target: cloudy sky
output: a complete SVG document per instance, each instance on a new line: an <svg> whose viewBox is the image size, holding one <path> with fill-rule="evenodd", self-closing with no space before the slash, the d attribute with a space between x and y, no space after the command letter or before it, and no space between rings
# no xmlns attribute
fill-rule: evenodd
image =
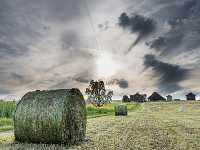
<svg viewBox="0 0 200 150"><path fill-rule="evenodd" d="M197 95L198 100L200 97L200 19L200 0L141 0L74 0L0 0L0 94L1 98L8 97L20 98L27 92L37 90L45 90L67 88L80 88L86 99L85 90L89 84L90 78L95 80L102 79L106 84L106 89L114 92L113 99L121 99L123 95L135 94L136 92L145 93L149 96L154 90L164 96L170 94L175 98L185 99L185 95L190 91Z"/></svg>

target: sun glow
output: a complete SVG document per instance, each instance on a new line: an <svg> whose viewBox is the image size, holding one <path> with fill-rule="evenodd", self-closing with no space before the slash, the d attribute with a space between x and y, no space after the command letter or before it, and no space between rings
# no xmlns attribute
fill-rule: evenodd
<svg viewBox="0 0 200 150"><path fill-rule="evenodd" d="M101 77L105 77L105 78L110 76L114 74L115 74L116 70L116 68L115 64L114 64L112 59L109 55L103 54L102 54L98 60L98 72Z"/></svg>

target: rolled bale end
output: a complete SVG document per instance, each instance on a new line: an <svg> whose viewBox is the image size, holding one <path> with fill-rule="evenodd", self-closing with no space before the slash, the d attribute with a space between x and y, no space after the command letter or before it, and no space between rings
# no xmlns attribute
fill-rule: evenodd
<svg viewBox="0 0 200 150"><path fill-rule="evenodd" d="M115 105L115 116L117 116L121 115L126 116L127 114L127 106L123 104L118 104L120 105Z"/></svg>
<svg viewBox="0 0 200 150"><path fill-rule="evenodd" d="M14 131L15 139L22 142L45 143L58 143L71 144L75 144L83 140L85 136L86 130L86 124L87 118L85 101L81 92L77 89L60 89L58 90L42 91L38 91L30 92L24 95L18 104L15 111L14 118Z"/></svg>

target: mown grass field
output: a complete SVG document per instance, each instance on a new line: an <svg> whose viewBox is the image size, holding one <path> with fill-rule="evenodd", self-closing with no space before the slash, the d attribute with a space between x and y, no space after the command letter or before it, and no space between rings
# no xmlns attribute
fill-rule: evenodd
<svg viewBox="0 0 200 150"><path fill-rule="evenodd" d="M192 149L196 150L200 149L200 107L197 107L198 102L193 101L189 102L177 101L176 103L162 102L150 102L142 103L138 110L133 112L129 112L127 116L116 116L112 115L99 117L95 118L91 118L87 120L87 127L85 140L81 143L75 146L71 146L39 144L26 144L28 143L16 144L14 141L14 134L12 133L4 135L0 135L0 143L3 144L2 149L19 149L17 148L26 149L80 149L84 150L87 149L91 150L96 149L106 149L110 150L117 149L125 150L138 149L182 149ZM184 112L178 112L179 107L183 107ZM147 111L142 111L143 106L147 107ZM162 107L162 110L157 109L158 107ZM154 104L156 108L151 108Z"/></svg>

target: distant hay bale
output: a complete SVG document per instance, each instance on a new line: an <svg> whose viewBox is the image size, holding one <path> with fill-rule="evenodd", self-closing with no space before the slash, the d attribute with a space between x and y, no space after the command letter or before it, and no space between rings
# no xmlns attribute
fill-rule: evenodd
<svg viewBox="0 0 200 150"><path fill-rule="evenodd" d="M58 89L60 90L40 91L29 92L24 95L17 105L14 116L14 131L15 139L22 142L45 143L55 143L74 144L83 140L85 136L86 128L86 123L87 119L85 101L81 92L77 89Z"/></svg>
<svg viewBox="0 0 200 150"><path fill-rule="evenodd" d="M146 111L146 107L144 105L143 110L144 111Z"/></svg>
<svg viewBox="0 0 200 150"><path fill-rule="evenodd" d="M126 116L127 114L127 106L123 104L118 104L120 105L115 105L115 116L123 115Z"/></svg>
<svg viewBox="0 0 200 150"><path fill-rule="evenodd" d="M184 112L184 110L181 106L179 109L179 112Z"/></svg>

